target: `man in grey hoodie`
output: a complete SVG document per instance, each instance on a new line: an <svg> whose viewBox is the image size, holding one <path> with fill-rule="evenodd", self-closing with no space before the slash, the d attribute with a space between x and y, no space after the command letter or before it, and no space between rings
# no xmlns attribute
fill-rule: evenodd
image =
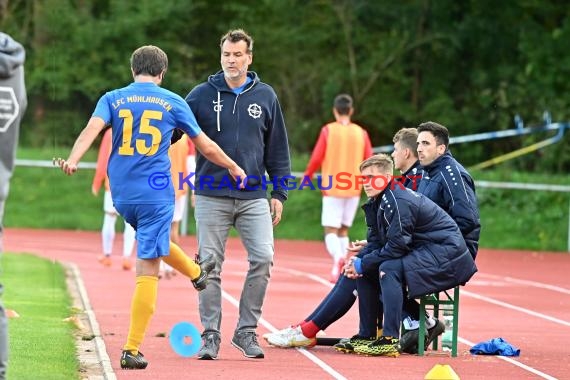
<svg viewBox="0 0 570 380"><path fill-rule="evenodd" d="M15 156L19 133L19 126L27 104L27 98L24 80L24 71L25 51L22 45L5 33L0 32L0 255L2 252L3 218L5 201L8 195L9 183L14 166ZM8 353L7 321L3 305L0 300L0 380L4 380L6 376ZM0 297L3 289L0 282Z"/></svg>

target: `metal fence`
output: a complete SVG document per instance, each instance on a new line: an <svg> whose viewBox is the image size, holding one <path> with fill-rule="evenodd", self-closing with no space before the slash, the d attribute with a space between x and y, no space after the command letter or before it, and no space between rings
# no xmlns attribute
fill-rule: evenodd
<svg viewBox="0 0 570 380"><path fill-rule="evenodd" d="M475 181L476 187L481 188L507 189L533 191L540 191L559 192L570 193L570 186L560 185L554 185L535 183L500 182L494 181ZM54 165L52 161L44 160L32 160L16 159L16 166L31 167L49 167L53 169ZM186 211L183 219L181 225L182 234L185 235L187 230L188 222L188 207L186 207ZM568 217L568 231L567 250L570 254L570 198L569 196ZM87 169L95 169L97 163L91 162L81 162L78 168ZM298 172L293 172L292 175L298 178L302 177L304 173Z"/></svg>

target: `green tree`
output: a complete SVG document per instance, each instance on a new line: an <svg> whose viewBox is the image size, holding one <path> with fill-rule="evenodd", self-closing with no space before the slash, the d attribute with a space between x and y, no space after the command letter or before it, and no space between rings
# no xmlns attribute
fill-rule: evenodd
<svg viewBox="0 0 570 380"><path fill-rule="evenodd" d="M570 35L570 8L560 0L516 0L499 5L492 1L419 0L404 2L381 0L244 0L231 2L142 0L131 2L116 0L5 0L0 2L0 28L24 43L28 53L26 68L30 104L22 133L22 143L33 145L54 145L71 143L91 113L96 99L108 90L131 82L128 60L134 48L147 44L156 44L168 52L170 63L164 86L184 96L194 86L219 69L219 37L231 28L244 28L255 37L253 70L276 89L285 112L292 149L298 152L310 152L322 124L332 118L331 106L334 96L341 92L351 93L356 103L356 120L369 130L374 145L388 145L394 132L404 126L412 126L426 120L438 121L449 127L453 136L514 128L513 118L517 113L530 125L541 125L543 110L549 110L554 121L568 121L570 55L566 46ZM453 153L468 166L546 138L548 134L536 135L453 146ZM569 144L559 143L509 163L513 168L564 172L570 165Z"/></svg>

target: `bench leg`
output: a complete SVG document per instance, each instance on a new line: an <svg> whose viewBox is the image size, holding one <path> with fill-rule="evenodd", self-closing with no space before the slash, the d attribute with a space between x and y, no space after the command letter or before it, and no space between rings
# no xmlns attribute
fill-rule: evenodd
<svg viewBox="0 0 570 380"><path fill-rule="evenodd" d="M459 286L454 287L453 306L453 319L452 342L452 357L457 357L458 334L458 323L459 301Z"/></svg>
<svg viewBox="0 0 570 380"><path fill-rule="evenodd" d="M419 323L418 346L418 355L423 356L426 348L425 345L425 339L426 329L424 328L426 320L426 306L424 297L420 297L420 316Z"/></svg>

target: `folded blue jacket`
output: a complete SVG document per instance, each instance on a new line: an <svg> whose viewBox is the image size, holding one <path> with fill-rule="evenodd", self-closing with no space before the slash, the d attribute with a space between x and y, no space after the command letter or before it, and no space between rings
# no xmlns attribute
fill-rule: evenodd
<svg viewBox="0 0 570 380"><path fill-rule="evenodd" d="M511 356L519 356L521 350L516 348L507 342L502 338L494 338L484 342L479 343L473 346L470 350L470 354L492 355Z"/></svg>

